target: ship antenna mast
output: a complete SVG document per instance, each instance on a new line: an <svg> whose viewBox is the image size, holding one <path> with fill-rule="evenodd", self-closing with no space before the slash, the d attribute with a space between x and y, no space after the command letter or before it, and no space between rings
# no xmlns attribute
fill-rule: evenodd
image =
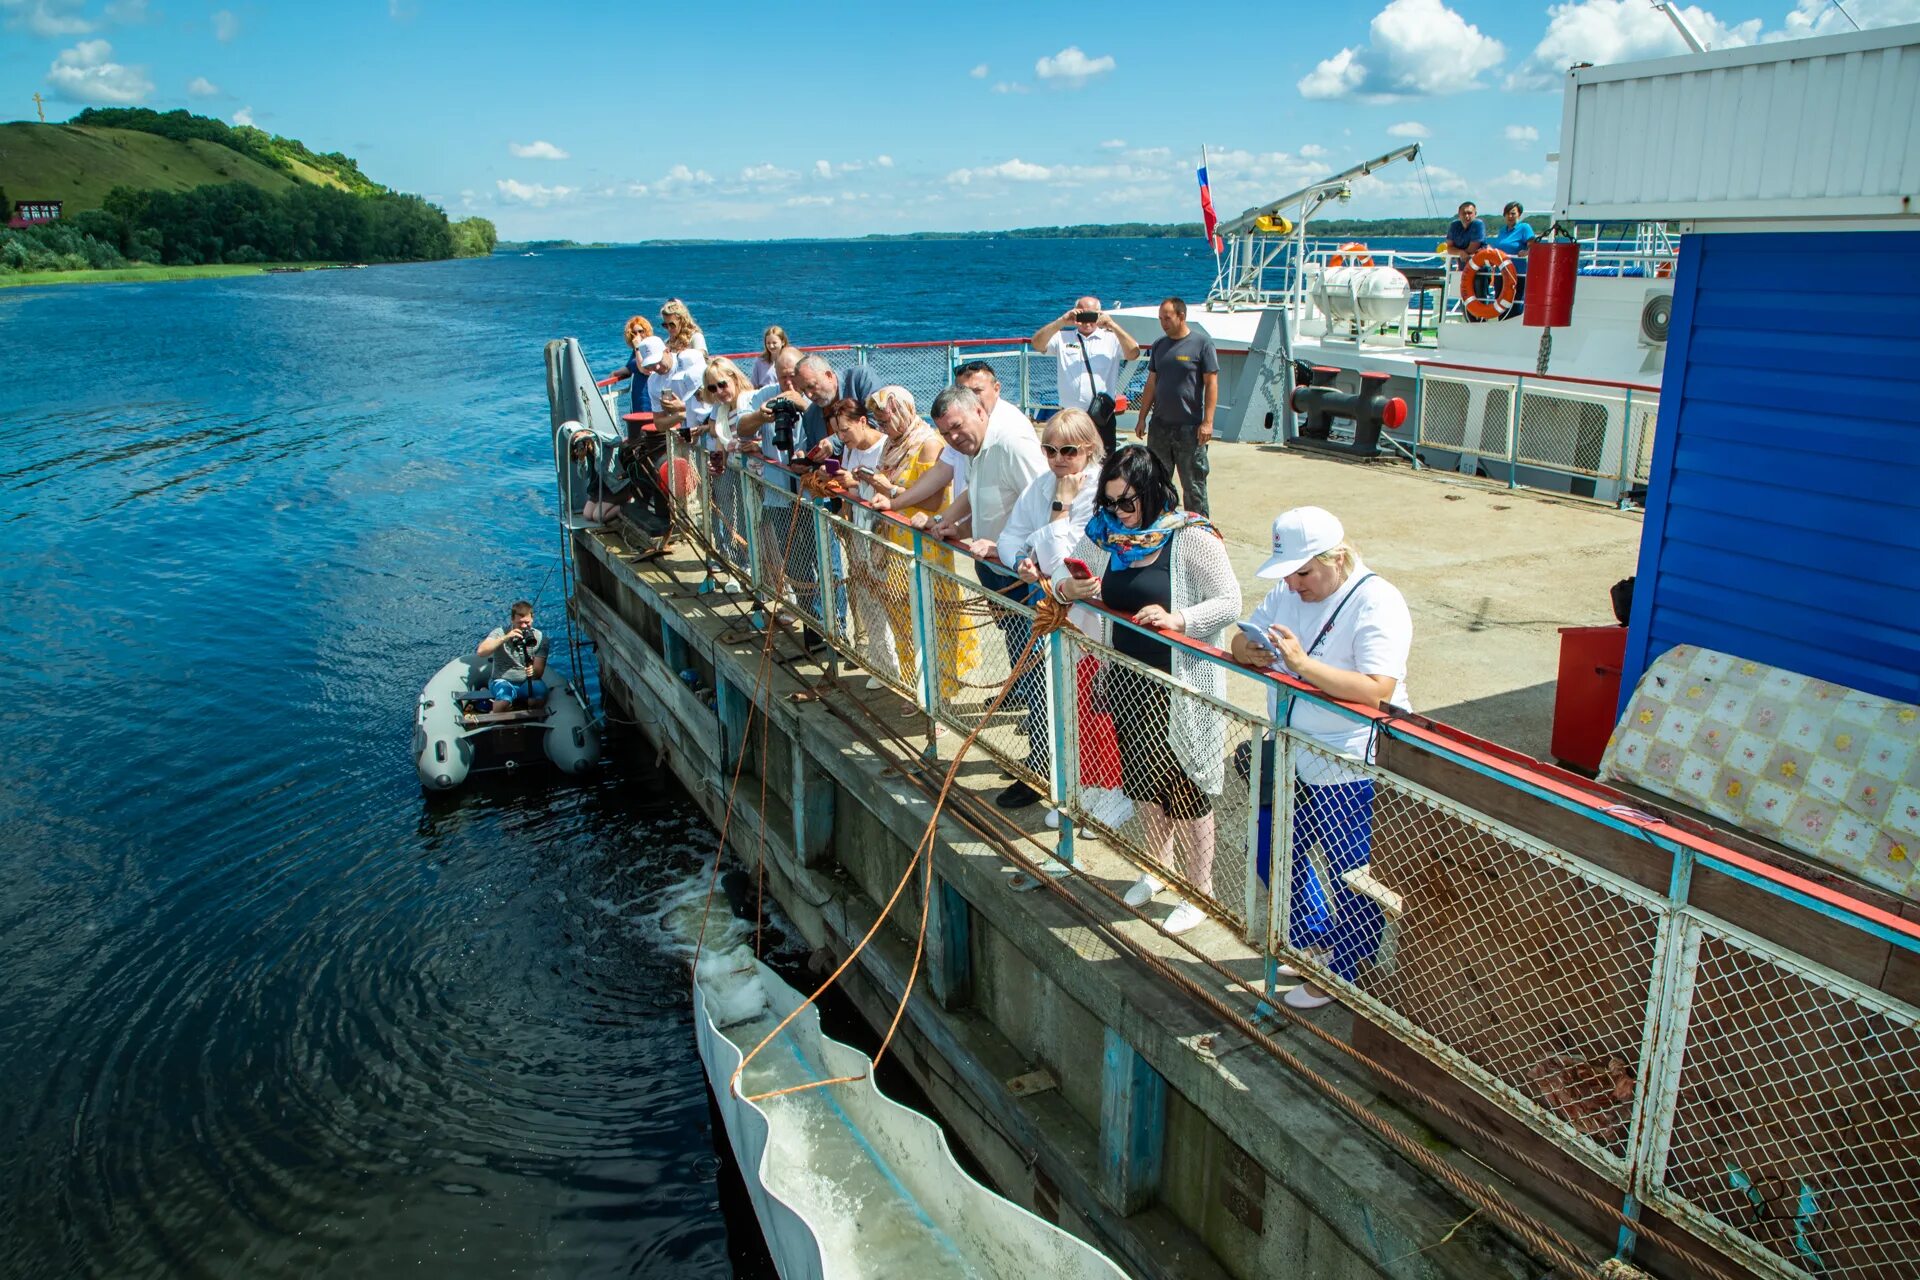
<svg viewBox="0 0 1920 1280"><path fill-rule="evenodd" d="M1658 0L1652 7L1665 14L1693 53L1702 53L1707 51L1707 46L1702 43L1693 31L1677 6L1664 0Z"/></svg>

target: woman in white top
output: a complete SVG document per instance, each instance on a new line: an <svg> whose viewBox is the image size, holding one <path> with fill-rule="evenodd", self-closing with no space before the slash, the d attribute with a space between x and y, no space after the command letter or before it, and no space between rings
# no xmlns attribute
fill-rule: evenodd
<svg viewBox="0 0 1920 1280"><path fill-rule="evenodd" d="M1099 431L1086 411L1068 407L1048 419L1041 432L1042 452L1048 468L1033 480L1014 505L995 547L1000 561L1028 583L1049 582L1082 537L1095 511L1096 483L1105 454ZM1132 816L1132 806L1120 792L1119 754L1111 719L1092 692L1100 663L1089 655L1076 664L1080 737L1079 801L1102 825L1115 830ZM1046 700L1036 698L1027 709L1025 730L1029 738L1029 769L1044 775L1047 759ZM1058 828L1059 812L1049 808L1045 825Z"/></svg>
<svg viewBox="0 0 1920 1280"><path fill-rule="evenodd" d="M747 549L738 474L726 467L727 454L738 447L735 422L749 410L753 391L744 374L732 360L720 356L706 361L700 386L694 393L687 419L689 427L698 431L693 441L706 452L710 478L709 514L712 544L708 567L712 586L701 589L738 590L738 586L727 574L727 562L746 563Z"/></svg>
<svg viewBox="0 0 1920 1280"><path fill-rule="evenodd" d="M883 674L898 684L902 670L896 665L886 601L888 551L874 539L842 535L848 587L858 631L857 643L863 664L869 671L868 688L881 688ZM850 396L831 401L823 410L824 423L838 441L841 478L859 481L858 495L865 502L874 494L873 478L881 466L890 438L869 420L864 404ZM850 503L842 513L858 529L872 532L875 516L870 510Z"/></svg>
<svg viewBox="0 0 1920 1280"><path fill-rule="evenodd" d="M1168 471L1144 446L1128 445L1107 458L1099 476L1096 513L1074 553L1092 572L1090 579L1073 578L1064 567L1053 575L1056 594L1067 601L1099 601L1148 631L1112 627L1104 614L1076 609L1075 623L1096 640L1162 675L1152 676L1121 662L1107 662L1099 684L1118 733L1122 792L1137 807L1144 830L1144 853L1158 867L1177 868L1194 888L1213 898L1214 824L1212 801L1224 788L1225 722L1201 700L1176 694L1179 685L1219 698L1224 694L1224 672L1214 662L1150 634L1156 630L1215 645L1240 612L1241 594L1220 533L1203 517L1180 510ZM1194 905L1178 900L1162 928L1176 934L1194 928L1204 917ZM1142 907L1166 886L1148 872L1125 894L1128 904Z"/></svg>
<svg viewBox="0 0 1920 1280"><path fill-rule="evenodd" d="M670 298L662 307L660 314L661 328L666 337L668 352L695 350L704 359L709 352L704 333L693 319L685 303L676 298Z"/></svg>
<svg viewBox="0 0 1920 1280"><path fill-rule="evenodd" d="M1322 508L1302 507L1283 512L1272 526L1273 555L1257 570L1260 577L1280 580L1256 608L1249 622L1267 637L1263 647L1236 633L1230 648L1235 660L1258 669L1278 665L1331 698L1371 707L1411 709L1404 684L1412 639L1411 616L1401 592L1362 564L1340 521ZM1289 701L1287 728L1325 750L1296 749L1293 754L1296 781L1292 831L1289 948L1316 955L1335 976L1356 983L1361 962L1372 959L1380 944L1384 921L1378 904L1346 887L1341 874L1369 863L1374 783L1354 761L1369 760L1372 726L1302 697ZM1318 1009L1333 997L1309 981L1289 990L1284 999L1294 1009ZM1318 843L1332 879L1323 886L1306 851ZM1289 978L1305 976L1289 964L1279 972Z"/></svg>

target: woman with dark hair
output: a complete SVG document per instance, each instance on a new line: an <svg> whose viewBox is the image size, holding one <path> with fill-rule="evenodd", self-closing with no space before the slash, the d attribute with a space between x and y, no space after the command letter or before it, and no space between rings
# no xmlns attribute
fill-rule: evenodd
<svg viewBox="0 0 1920 1280"><path fill-rule="evenodd" d="M1503 208L1503 224L1487 237L1487 246L1500 250L1512 259L1516 273L1515 304L1502 319L1510 319L1521 314L1526 284L1527 248L1535 234L1531 225L1522 220L1523 208L1519 201L1508 201Z"/></svg>
<svg viewBox="0 0 1920 1280"><path fill-rule="evenodd" d="M1168 677L1156 679L1122 663L1108 662L1100 689L1113 716L1121 753L1122 789L1144 827L1144 851L1157 865L1177 869L1198 892L1213 898L1214 827L1212 801L1223 789L1225 724L1201 699L1173 696L1176 683L1217 698L1224 694L1224 674L1217 664L1149 633L1165 631L1214 645L1239 615L1241 594L1221 536L1205 517L1180 510L1169 473L1145 446L1129 445L1106 458L1095 492L1096 511L1073 555L1094 571L1089 579L1075 579L1062 567L1051 576L1058 596L1071 602L1096 601L1132 617L1135 627L1111 627L1105 614L1076 609L1075 623L1093 639ZM1190 930L1204 918L1197 906L1179 900L1163 927L1173 935ZM1126 893L1128 905L1145 906L1165 885L1147 872Z"/></svg>

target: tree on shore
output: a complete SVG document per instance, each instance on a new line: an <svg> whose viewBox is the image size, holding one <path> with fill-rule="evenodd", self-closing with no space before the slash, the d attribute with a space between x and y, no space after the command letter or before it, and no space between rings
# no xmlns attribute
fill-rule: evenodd
<svg viewBox="0 0 1920 1280"><path fill-rule="evenodd" d="M490 220L477 216L474 216L451 223L455 256L463 258L488 256L492 254L498 241L497 230Z"/></svg>

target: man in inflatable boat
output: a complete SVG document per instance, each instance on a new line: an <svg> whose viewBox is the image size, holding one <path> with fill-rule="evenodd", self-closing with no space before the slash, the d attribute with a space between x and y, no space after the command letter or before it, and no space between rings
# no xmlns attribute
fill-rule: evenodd
<svg viewBox="0 0 1920 1280"><path fill-rule="evenodd" d="M542 679L547 665L547 645L544 633L535 628L532 603L522 600L511 604L509 625L496 627L478 644L477 655L491 660L488 672L488 690L493 700L492 711L545 706L548 690Z"/></svg>

